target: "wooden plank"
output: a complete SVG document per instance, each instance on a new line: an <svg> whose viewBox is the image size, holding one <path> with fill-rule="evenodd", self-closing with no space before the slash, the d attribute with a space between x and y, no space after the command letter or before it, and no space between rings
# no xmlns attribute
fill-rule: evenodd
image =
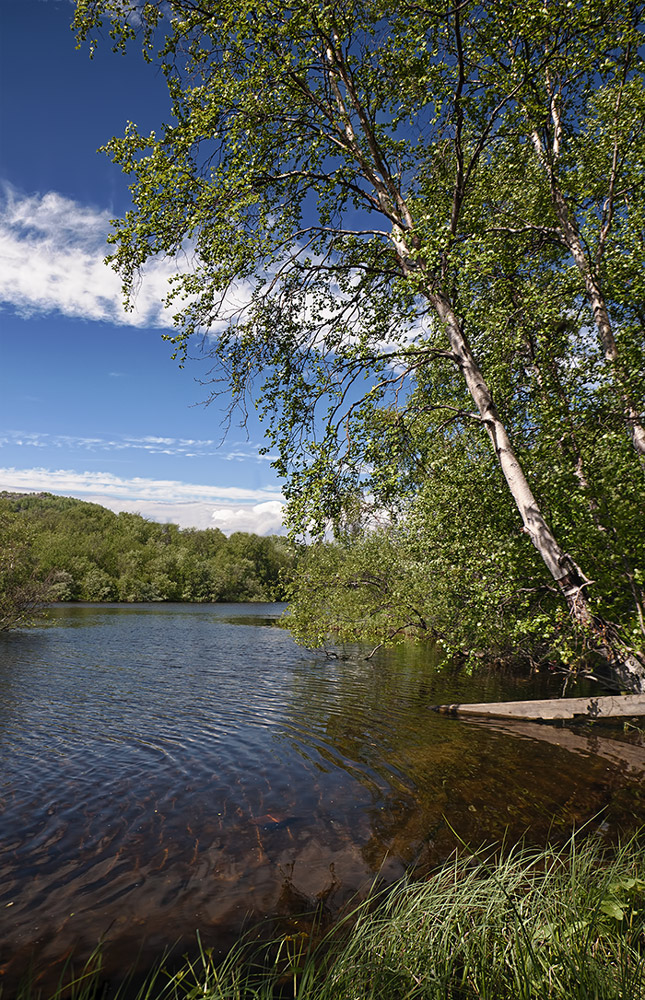
<svg viewBox="0 0 645 1000"><path fill-rule="evenodd" d="M570 698L474 704L460 703L432 706L432 710L448 715L465 716L471 715L504 718L536 719L543 720L570 719L576 716L585 716L591 719L645 715L645 694L638 695L607 696L580 698Z"/></svg>

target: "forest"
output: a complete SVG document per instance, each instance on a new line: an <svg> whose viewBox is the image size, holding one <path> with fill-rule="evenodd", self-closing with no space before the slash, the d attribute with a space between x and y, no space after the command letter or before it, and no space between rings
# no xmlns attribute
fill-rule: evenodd
<svg viewBox="0 0 645 1000"><path fill-rule="evenodd" d="M283 537L265 537L239 532L227 537L217 529L180 529L176 524L160 524L131 513L116 514L100 505L49 494L15 494L0 493L0 630L25 621L42 601L138 602L143 601L188 601L193 602L282 600L295 562L296 548Z"/></svg>

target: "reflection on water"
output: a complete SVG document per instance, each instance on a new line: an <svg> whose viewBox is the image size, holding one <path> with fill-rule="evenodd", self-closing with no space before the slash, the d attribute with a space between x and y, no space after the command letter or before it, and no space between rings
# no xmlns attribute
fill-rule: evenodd
<svg viewBox="0 0 645 1000"><path fill-rule="evenodd" d="M365 662L358 649L346 651L347 659L329 659L297 648L286 631L275 626L280 605L54 607L45 628L0 636L0 794L2 853L0 857L0 969L6 998L35 950L37 967L47 977L68 953L86 957L102 937L108 970L138 958L144 966L175 941L186 950L199 927L204 943L225 948L244 926L264 915L287 914L323 903L331 914L380 874L391 879L411 865L433 865L455 847L455 834L477 844L527 834L536 841L564 831L604 809L604 827L628 827L645 819L638 746L628 760L599 750L584 728L568 746L527 731L519 739L501 727L471 724L430 713L431 703L540 696L548 690L493 676L476 681L435 672L432 649L403 646ZM617 733L602 731L605 744Z"/></svg>

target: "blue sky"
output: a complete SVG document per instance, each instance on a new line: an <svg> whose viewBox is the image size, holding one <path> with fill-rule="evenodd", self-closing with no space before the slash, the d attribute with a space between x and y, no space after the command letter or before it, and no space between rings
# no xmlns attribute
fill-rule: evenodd
<svg viewBox="0 0 645 1000"><path fill-rule="evenodd" d="M160 262L147 273L133 313L123 311L118 277L103 263L110 218L123 214L129 203L126 179L97 148L132 120L144 131L158 126L168 113L164 80L133 51L130 57L116 56L106 43L90 62L87 49L77 50L69 26L74 8L70 0L0 0L0 490L45 491L72 496L182 525L268 533L281 530L281 489L266 456L259 456L263 432L253 417L247 431L234 425L223 442L220 409L199 405L205 393L196 380L203 374L198 365L179 368L161 334L172 326L160 303L171 267Z"/></svg>

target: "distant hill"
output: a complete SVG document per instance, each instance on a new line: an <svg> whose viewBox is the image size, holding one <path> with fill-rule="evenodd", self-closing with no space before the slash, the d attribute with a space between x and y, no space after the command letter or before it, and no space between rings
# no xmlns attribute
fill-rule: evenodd
<svg viewBox="0 0 645 1000"><path fill-rule="evenodd" d="M6 548L19 536L23 553L29 551L30 572L49 586L49 599L60 601L184 601L197 602L279 600L285 597L285 585L295 566L298 549L282 536L262 537L238 531L228 538L218 529L181 529L173 524L161 524L130 513L117 514L97 504L45 493L25 494L2 492L0 496L0 544Z"/></svg>

